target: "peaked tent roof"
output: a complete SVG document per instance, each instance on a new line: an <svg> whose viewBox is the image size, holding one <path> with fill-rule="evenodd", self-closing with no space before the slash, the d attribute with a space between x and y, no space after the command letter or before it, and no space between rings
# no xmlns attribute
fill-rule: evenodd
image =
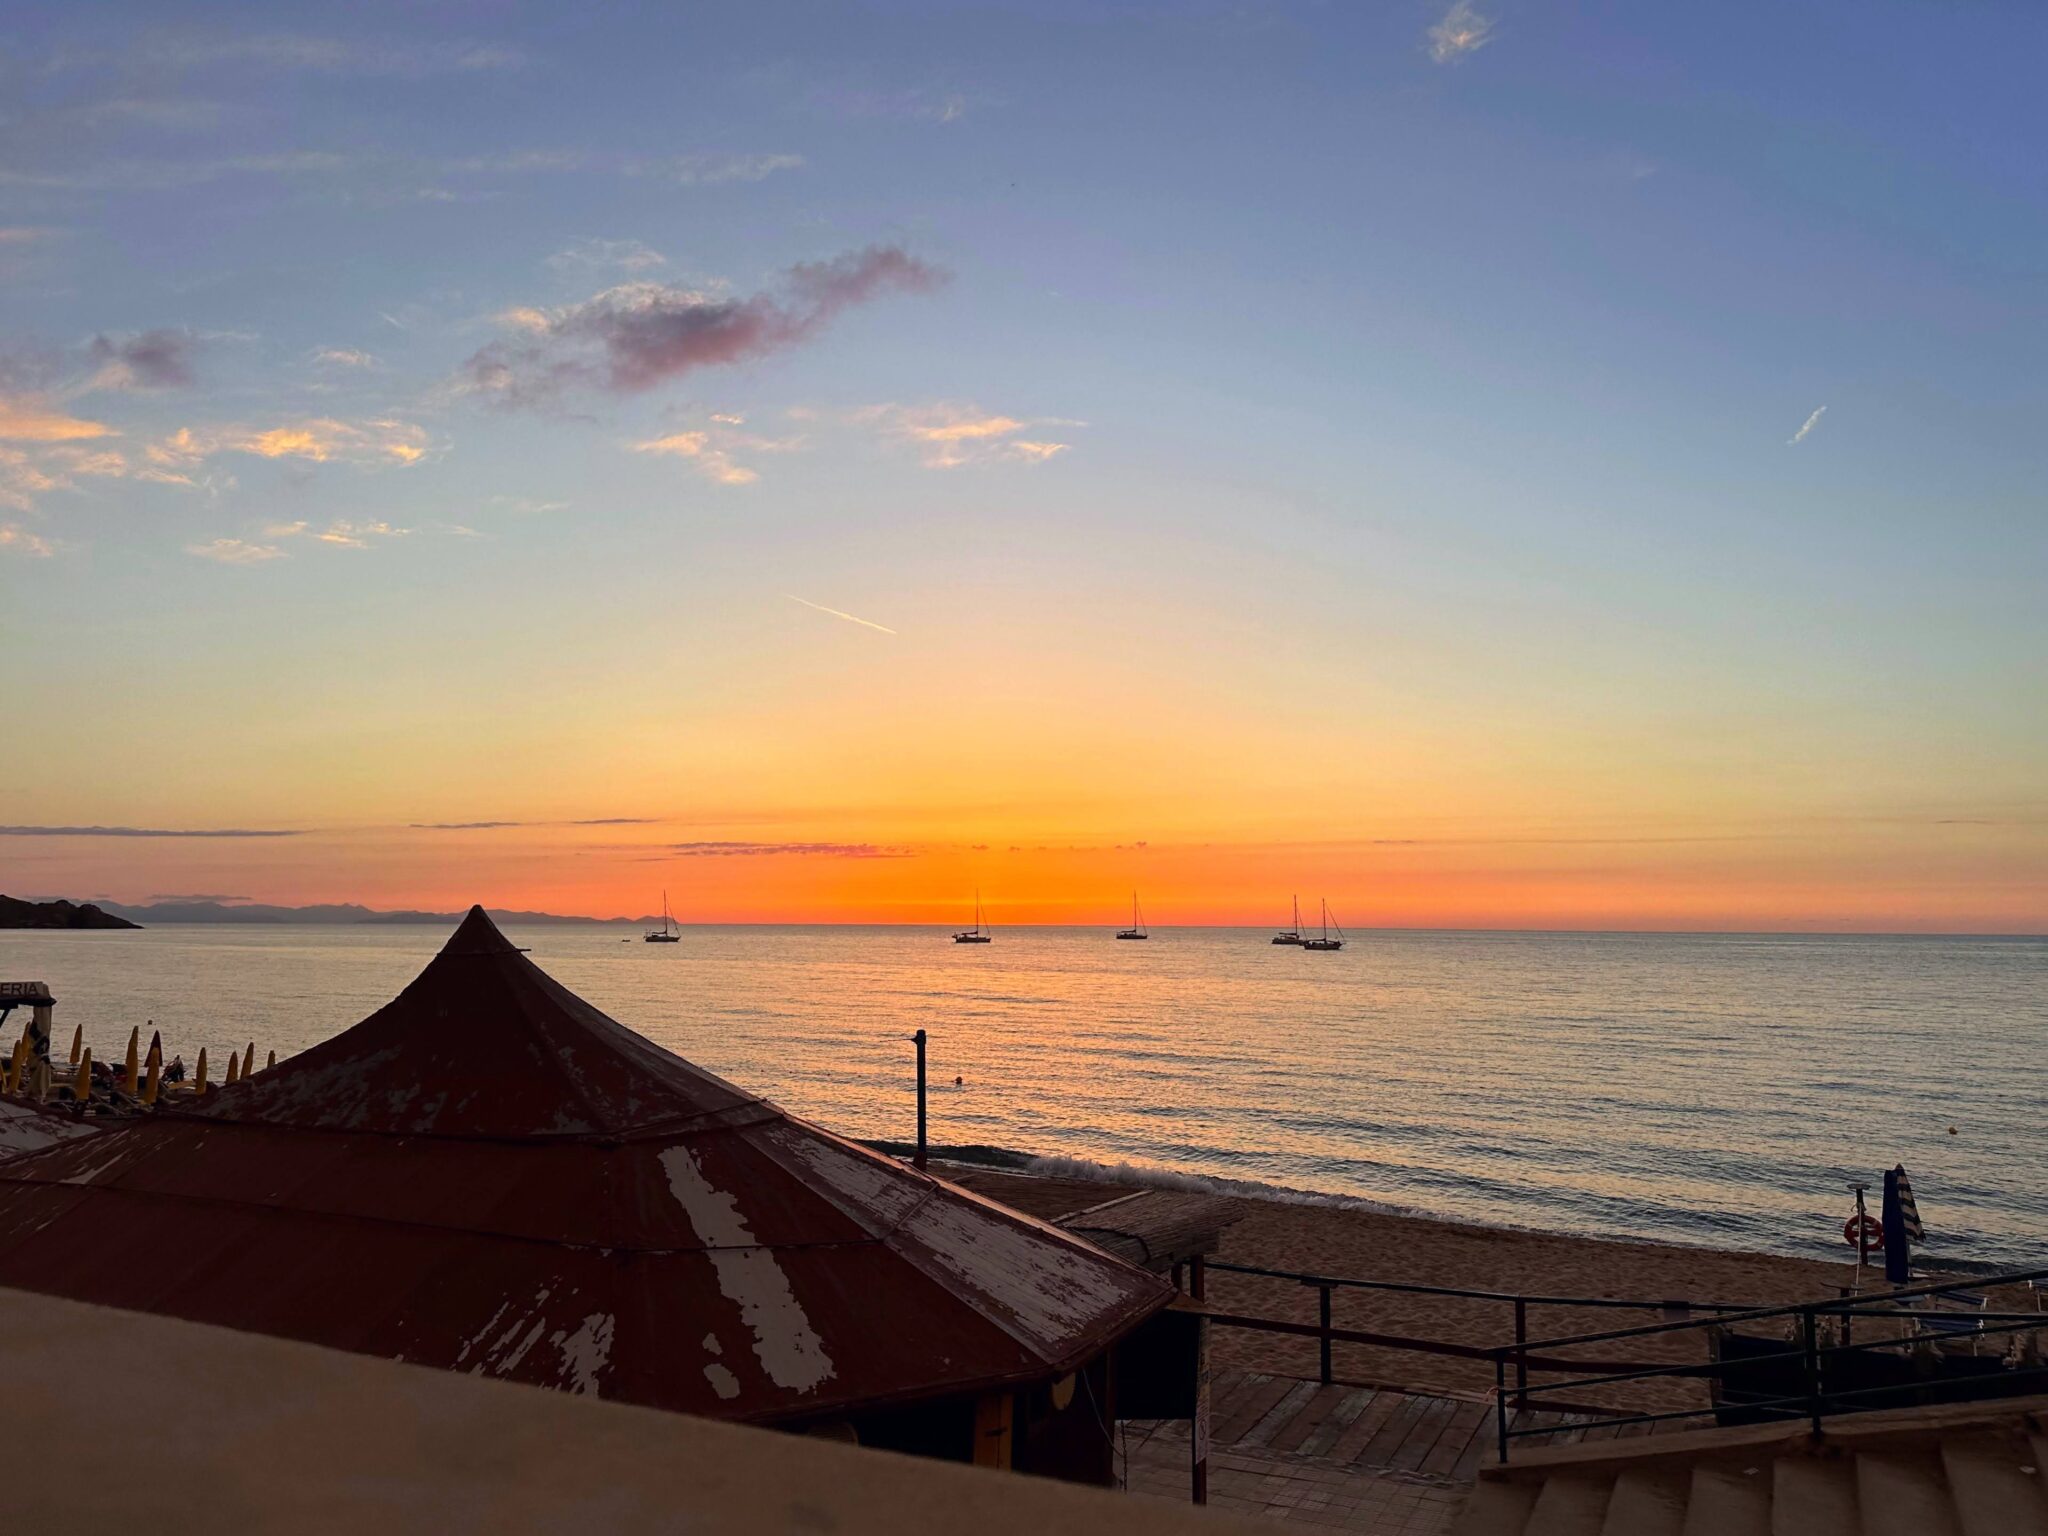
<svg viewBox="0 0 2048 1536"><path fill-rule="evenodd" d="M519 953L475 907L440 954L395 1001L336 1038L203 1100L0 1166L0 1283L677 1410L752 1420L800 1418L1059 1375L1092 1357L1172 1298L1167 1284L1064 1233L828 1133L654 1046L562 988Z"/></svg>

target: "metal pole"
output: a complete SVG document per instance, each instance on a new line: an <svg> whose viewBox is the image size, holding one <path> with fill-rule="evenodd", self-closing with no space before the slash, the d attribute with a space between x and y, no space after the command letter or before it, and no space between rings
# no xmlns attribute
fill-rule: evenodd
<svg viewBox="0 0 2048 1536"><path fill-rule="evenodd" d="M1211 1388L1208 1349L1208 1319L1204 1315L1196 1320L1196 1396L1194 1420L1191 1431L1191 1496L1193 1504L1205 1506L1208 1501L1208 1458L1210 1431ZM1188 1262L1189 1296L1197 1302L1205 1300L1206 1265L1203 1256L1198 1254Z"/></svg>
<svg viewBox="0 0 2048 1536"><path fill-rule="evenodd" d="M1496 1371L1496 1394L1497 1451L1499 1464L1505 1465L1508 1453L1508 1424L1505 1379L1505 1357L1496 1353L1495 1359Z"/></svg>
<svg viewBox="0 0 2048 1536"><path fill-rule="evenodd" d="M916 1051L916 1074L917 1120L916 1148L913 1164L919 1171L927 1168L927 1081L926 1060L927 1032L921 1028L913 1035Z"/></svg>
<svg viewBox="0 0 2048 1536"><path fill-rule="evenodd" d="M1330 1384L1333 1380L1333 1342L1331 1337L1332 1317L1332 1287L1326 1284L1319 1287L1319 1321L1321 1330L1320 1349L1320 1379L1323 1384Z"/></svg>
<svg viewBox="0 0 2048 1536"><path fill-rule="evenodd" d="M1824 1406L1822 1372L1818 1343L1818 1312L1808 1308L1802 1315L1804 1346L1809 1385L1809 1414L1812 1431L1817 1437L1821 1432L1821 1420Z"/></svg>
<svg viewBox="0 0 2048 1536"><path fill-rule="evenodd" d="M1525 1298L1517 1297L1514 1302L1515 1341L1517 1346L1516 1363L1516 1408L1527 1409L1528 1376L1526 1350L1527 1336L1527 1303Z"/></svg>

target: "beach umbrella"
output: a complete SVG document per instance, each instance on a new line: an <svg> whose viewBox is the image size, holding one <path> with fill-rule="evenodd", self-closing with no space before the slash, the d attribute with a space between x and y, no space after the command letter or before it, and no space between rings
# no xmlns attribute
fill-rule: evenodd
<svg viewBox="0 0 2048 1536"><path fill-rule="evenodd" d="M247 1045L242 1057L242 1077L247 1078L254 1070L254 1044L251 1040Z"/></svg>
<svg viewBox="0 0 2048 1536"><path fill-rule="evenodd" d="M1896 1286L1906 1284L1910 1275L1910 1243L1924 1241L1924 1234L1910 1184L1902 1164L1884 1174L1882 1217L1887 1282Z"/></svg>
<svg viewBox="0 0 2048 1536"><path fill-rule="evenodd" d="M92 1056L91 1048L87 1045L84 1049L73 1080L73 1089L74 1099L82 1103L90 1098Z"/></svg>
<svg viewBox="0 0 2048 1536"><path fill-rule="evenodd" d="M237 1053L231 1051L226 1073L225 1081L227 1085L233 1085L238 1081L239 1073L239 1058Z"/></svg>
<svg viewBox="0 0 2048 1536"><path fill-rule="evenodd" d="M74 1028L74 1036L70 1047L69 1060L70 1064L75 1065L79 1062L82 1043L82 1024Z"/></svg>
<svg viewBox="0 0 2048 1536"><path fill-rule="evenodd" d="M147 1076L142 1088L141 1099L145 1105L155 1105L160 1093L162 1061L160 1050L153 1046L147 1060Z"/></svg>
<svg viewBox="0 0 2048 1536"><path fill-rule="evenodd" d="M139 1089L139 1027L132 1027L124 1064L124 1091L132 1096Z"/></svg>
<svg viewBox="0 0 2048 1536"><path fill-rule="evenodd" d="M207 1087L208 1060L206 1048L202 1045L198 1055L196 1065L195 1092L203 1093Z"/></svg>

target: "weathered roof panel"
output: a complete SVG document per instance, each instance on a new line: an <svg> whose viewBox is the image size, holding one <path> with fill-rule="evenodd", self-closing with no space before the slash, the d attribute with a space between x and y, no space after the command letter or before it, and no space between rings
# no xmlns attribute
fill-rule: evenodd
<svg viewBox="0 0 2048 1536"><path fill-rule="evenodd" d="M1058 1375L1092 1357L1170 1299L1171 1287L1076 1238L825 1132L657 1048L554 984L473 909L448 946L396 1000L336 1039L182 1110L165 1111L0 1167L0 1283L684 1411L763 1421Z"/></svg>

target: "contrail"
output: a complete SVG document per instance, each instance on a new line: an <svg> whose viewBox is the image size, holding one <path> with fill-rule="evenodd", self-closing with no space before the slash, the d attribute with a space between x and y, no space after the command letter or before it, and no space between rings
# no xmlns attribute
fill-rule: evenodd
<svg viewBox="0 0 2048 1536"><path fill-rule="evenodd" d="M1792 438L1788 440L1788 445L1796 445L1802 442L1811 432L1819 422L1828 408L1824 405L1813 412L1795 434Z"/></svg>
<svg viewBox="0 0 2048 1536"><path fill-rule="evenodd" d="M896 631L883 625L859 617L846 612L810 601L792 594L784 594L785 597L802 605L845 621L893 636L897 635Z"/></svg>

